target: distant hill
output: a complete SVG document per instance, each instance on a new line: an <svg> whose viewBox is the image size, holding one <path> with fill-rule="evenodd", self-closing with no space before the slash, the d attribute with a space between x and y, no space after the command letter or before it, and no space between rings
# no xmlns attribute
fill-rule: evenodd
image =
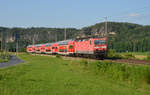
<svg viewBox="0 0 150 95"><path fill-rule="evenodd" d="M146 51L150 51L150 26L144 26L136 24L128 23L109 22L108 23L108 33L107 38L108 36L108 42L109 48L115 49L115 50L119 52L134 51L138 51L142 52ZM31 44L35 43L36 44L40 43L55 42L55 40L59 41L64 39L64 33L65 29L63 28L12 28L0 27L0 35L4 34L3 35L3 47L5 46L4 42L6 42L8 43L7 48L11 51L15 51L15 47L18 39L20 51L21 50L28 45ZM75 38L75 37L83 35L85 36L90 35L96 35L100 36L104 35L104 31L105 27L104 28L104 23L99 23L94 25L82 28L81 30L73 28L68 28L66 29L67 33L67 39ZM56 36L57 34L57 38L56 40ZM1 35L0 38L1 40Z"/></svg>

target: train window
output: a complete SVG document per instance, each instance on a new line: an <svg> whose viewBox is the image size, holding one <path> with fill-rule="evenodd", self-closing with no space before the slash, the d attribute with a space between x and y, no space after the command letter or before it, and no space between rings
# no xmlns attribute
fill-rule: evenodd
<svg viewBox="0 0 150 95"><path fill-rule="evenodd" d="M95 40L94 43L95 44L97 45L98 44L102 45L106 43L106 41L104 40Z"/></svg>
<svg viewBox="0 0 150 95"><path fill-rule="evenodd" d="M57 49L57 47L52 47L52 49Z"/></svg>
<svg viewBox="0 0 150 95"><path fill-rule="evenodd" d="M71 45L68 47L71 49L73 49L73 46Z"/></svg>

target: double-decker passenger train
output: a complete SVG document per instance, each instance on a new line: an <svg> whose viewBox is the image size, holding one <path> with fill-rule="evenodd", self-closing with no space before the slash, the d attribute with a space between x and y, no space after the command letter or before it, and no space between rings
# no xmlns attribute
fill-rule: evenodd
<svg viewBox="0 0 150 95"><path fill-rule="evenodd" d="M106 56L107 52L107 39L105 38L83 38L85 39L80 39L72 40L74 39L68 40L66 40L53 43L46 43L42 44L32 45L27 46L27 52L30 53L37 53L54 54L66 55L79 56L85 56L83 55L93 56L97 57L102 58L105 56Z"/></svg>

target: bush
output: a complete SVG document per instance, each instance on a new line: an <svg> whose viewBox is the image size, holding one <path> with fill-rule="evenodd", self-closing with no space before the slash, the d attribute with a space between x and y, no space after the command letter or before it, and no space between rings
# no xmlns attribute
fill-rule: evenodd
<svg viewBox="0 0 150 95"><path fill-rule="evenodd" d="M150 53L147 57L148 60L150 60Z"/></svg>
<svg viewBox="0 0 150 95"><path fill-rule="evenodd" d="M123 56L117 53L116 52L116 51L112 49L111 48L108 52L107 58L112 59L121 59L122 57Z"/></svg>
<svg viewBox="0 0 150 95"><path fill-rule="evenodd" d="M82 64L86 67L88 66L89 62L87 60L83 60L79 63Z"/></svg>
<svg viewBox="0 0 150 95"><path fill-rule="evenodd" d="M127 59L134 59L135 57L133 54L129 53L128 53L124 55L124 58Z"/></svg>
<svg viewBox="0 0 150 95"><path fill-rule="evenodd" d="M109 49L108 53L108 57L113 57L116 52L115 50L111 49Z"/></svg>
<svg viewBox="0 0 150 95"><path fill-rule="evenodd" d="M62 57L58 54L57 53L56 58L60 58Z"/></svg>

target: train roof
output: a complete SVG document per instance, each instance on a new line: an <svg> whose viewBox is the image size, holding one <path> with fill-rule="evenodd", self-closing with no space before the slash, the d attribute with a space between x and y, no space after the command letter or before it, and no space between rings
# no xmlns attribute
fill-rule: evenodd
<svg viewBox="0 0 150 95"><path fill-rule="evenodd" d="M74 40L72 39L68 39L70 40L66 40L58 42L57 41L58 45L67 45L68 43L69 42Z"/></svg>
<svg viewBox="0 0 150 95"><path fill-rule="evenodd" d="M54 44L63 45L67 45L69 43L67 42L74 41L74 39L70 39L68 40L61 41L54 43L47 43L41 44L29 45L26 47L33 47L31 46L40 47L41 45L50 46Z"/></svg>
<svg viewBox="0 0 150 95"><path fill-rule="evenodd" d="M46 43L45 46L50 46L54 43Z"/></svg>
<svg viewBox="0 0 150 95"><path fill-rule="evenodd" d="M29 45L26 47L30 47L29 48L33 46L34 45Z"/></svg>
<svg viewBox="0 0 150 95"><path fill-rule="evenodd" d="M40 47L41 45L45 45L43 44L37 44L33 46Z"/></svg>

